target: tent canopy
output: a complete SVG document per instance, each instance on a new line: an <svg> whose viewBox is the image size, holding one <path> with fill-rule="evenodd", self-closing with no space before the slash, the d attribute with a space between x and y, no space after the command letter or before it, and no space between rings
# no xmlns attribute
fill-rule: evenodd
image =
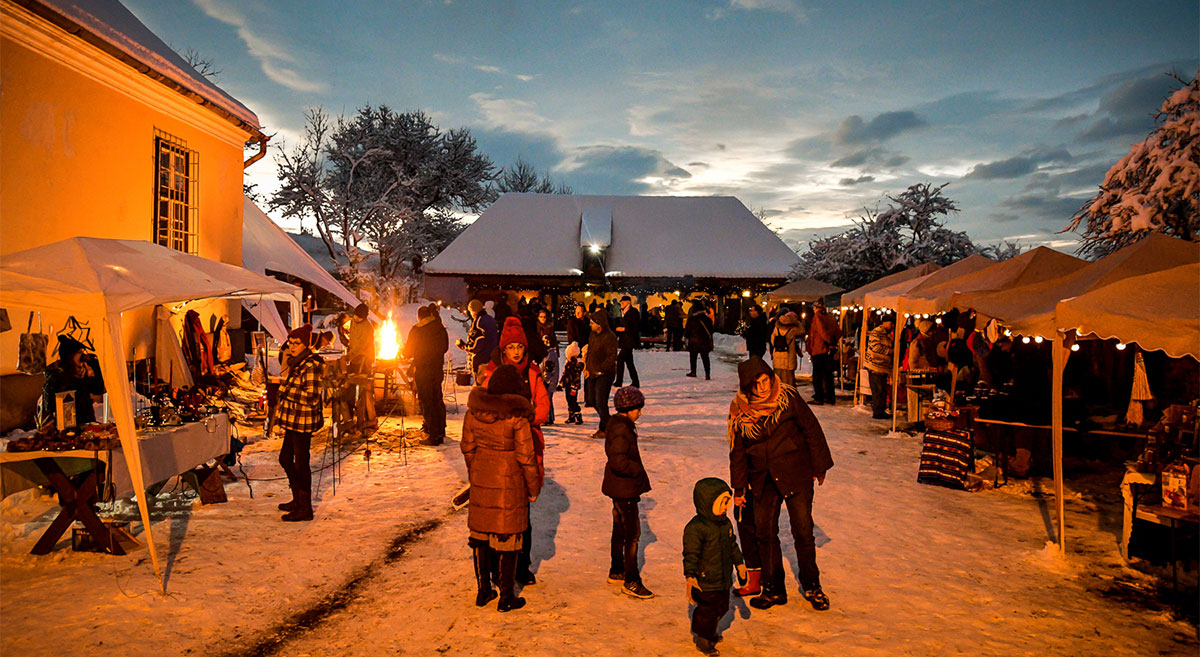
<svg viewBox="0 0 1200 657"><path fill-rule="evenodd" d="M863 305L867 293L885 288L904 281L924 276L940 269L938 265L930 263L926 263L898 272L894 273L843 294L841 300L842 305Z"/></svg>
<svg viewBox="0 0 1200 657"><path fill-rule="evenodd" d="M209 298L268 298L293 302L299 293L296 287L239 267L183 253L144 241L76 237L6 255L0 265L3 284L0 288L0 306L58 310L78 315L99 316L167 303Z"/></svg>
<svg viewBox="0 0 1200 657"><path fill-rule="evenodd" d="M1186 241L1155 233L1106 257L1059 278L1000 291L965 293L957 298L960 305L973 308L982 316L998 319L1011 327L1014 332L1029 335L1052 336L1058 327L1055 318L1056 305L1061 300L1079 296L1129 277L1143 275L1200 261L1200 244ZM1194 295L1195 289L1176 291ZM1129 303L1139 303L1136 296Z"/></svg>
<svg viewBox="0 0 1200 657"><path fill-rule="evenodd" d="M952 280L960 276L976 272L996 264L993 260L981 255L974 254L926 275L907 279L867 293L864 297L864 305L869 307L898 309L901 297Z"/></svg>
<svg viewBox="0 0 1200 657"><path fill-rule="evenodd" d="M914 314L920 313L937 314L962 305L956 302L962 293L1003 289L1022 286L1062 277L1086 265L1086 261L1046 247L1038 247L1009 259L940 283L915 287L899 300L896 311Z"/></svg>
<svg viewBox="0 0 1200 657"><path fill-rule="evenodd" d="M841 292L841 288L810 278L788 283L764 295L764 299L771 303L803 302L814 301Z"/></svg>
<svg viewBox="0 0 1200 657"><path fill-rule="evenodd" d="M1075 330L1080 336L1093 335L1103 339L1115 338L1123 342L1138 344L1145 351L1163 350L1167 355L1177 358L1185 356L1200 359L1200 275L1200 264L1193 263L1139 276L1132 276L1092 290L1080 296L1060 301L1056 306L1057 325L1060 331Z"/></svg>
<svg viewBox="0 0 1200 657"><path fill-rule="evenodd" d="M277 225L249 198L244 198L243 248L243 267L263 275L269 270L288 274L309 282L329 292L353 308L362 302L327 271Z"/></svg>
<svg viewBox="0 0 1200 657"><path fill-rule="evenodd" d="M605 272L608 277L641 278L714 278L784 280L800 258L735 197L685 197L611 196L505 193L425 268L428 274L438 276L510 276L583 278L583 242L606 249ZM536 245L536 249L504 248L507 244Z"/></svg>
<svg viewBox="0 0 1200 657"><path fill-rule="evenodd" d="M298 303L298 288L232 265L193 256L147 242L83 237L77 237L7 255L0 262L0 306L68 312L80 318L100 320L100 337L97 353L123 451L135 491L145 491L144 470L134 420L125 348L121 328L121 314L129 310L163 304L209 298L272 298ZM145 495L138 494L137 501L154 570L161 573Z"/></svg>

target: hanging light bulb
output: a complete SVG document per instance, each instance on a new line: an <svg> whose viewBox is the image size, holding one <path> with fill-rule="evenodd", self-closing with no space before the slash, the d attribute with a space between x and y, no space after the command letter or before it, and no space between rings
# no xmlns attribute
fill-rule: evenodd
<svg viewBox="0 0 1200 657"><path fill-rule="evenodd" d="M1040 345L1043 341L1043 337L1039 335L1034 338L1034 342Z"/></svg>
<svg viewBox="0 0 1200 657"><path fill-rule="evenodd" d="M1119 343L1115 346L1117 350L1123 350L1127 347L1125 343Z"/></svg>
<svg viewBox="0 0 1200 657"><path fill-rule="evenodd" d="M940 317L935 319L936 324L940 325L942 324L942 320Z"/></svg>
<svg viewBox="0 0 1200 657"><path fill-rule="evenodd" d="M1022 341L1025 345L1026 344L1030 343L1031 339L1027 336L1022 337Z"/></svg>
<svg viewBox="0 0 1200 657"><path fill-rule="evenodd" d="M1072 344L1070 348L1071 352L1078 352L1080 348L1079 344Z"/></svg>

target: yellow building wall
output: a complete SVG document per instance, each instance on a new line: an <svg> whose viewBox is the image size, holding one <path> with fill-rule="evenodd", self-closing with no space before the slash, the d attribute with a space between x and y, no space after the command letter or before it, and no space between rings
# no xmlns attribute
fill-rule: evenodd
<svg viewBox="0 0 1200 657"><path fill-rule="evenodd" d="M243 142L250 136L201 105L72 36L4 2L4 34L0 36L0 256L77 236L154 241L155 129L185 142L188 149L198 152L198 254L202 257L237 265L242 265L243 179ZM126 313L122 322L129 359L153 357L154 333L152 308ZM18 333L24 333L28 311L9 309L15 330L0 334L0 375L15 370ZM206 328L212 315L228 315L232 329L240 326L240 303L233 301L212 302L200 311ZM44 316L44 329L61 328L64 317Z"/></svg>

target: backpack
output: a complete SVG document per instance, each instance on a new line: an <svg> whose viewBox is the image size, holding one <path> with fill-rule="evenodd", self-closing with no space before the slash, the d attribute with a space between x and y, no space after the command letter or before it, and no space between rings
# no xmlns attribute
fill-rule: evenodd
<svg viewBox="0 0 1200 657"><path fill-rule="evenodd" d="M772 343L772 351L777 352L785 351L789 350L789 341L787 333L780 333L777 331L773 334Z"/></svg>

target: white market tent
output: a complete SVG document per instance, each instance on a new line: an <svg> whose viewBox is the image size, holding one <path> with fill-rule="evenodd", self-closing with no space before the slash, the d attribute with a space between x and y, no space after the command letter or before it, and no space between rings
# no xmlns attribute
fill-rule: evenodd
<svg viewBox="0 0 1200 657"><path fill-rule="evenodd" d="M1062 416L1063 372L1075 335L1064 335L1082 320L1071 313L1090 307L1100 313L1100 298L1108 306L1125 307L1124 313L1135 313L1150 324L1169 321L1177 315L1171 310L1156 320L1152 312L1174 303L1185 304L1177 299L1184 295L1196 296L1196 283L1162 291L1166 296L1155 298L1138 290L1131 279L1200 263L1200 245L1155 233L1135 243L1059 278L1000 291L967 293L958 296L960 304L973 308L982 316L994 318L1005 323L1015 332L1029 336L1044 336L1052 339L1052 449L1058 522L1058 542L1060 551L1065 549L1065 518L1062 461L1063 420ZM1137 323L1123 320L1119 314L1110 318L1088 317L1086 321L1102 323L1093 325L1119 328L1132 336ZM1057 313L1060 303L1087 296L1090 300L1067 306L1066 322L1060 322ZM1114 297L1123 291L1131 296Z"/></svg>
<svg viewBox="0 0 1200 657"><path fill-rule="evenodd" d="M592 248L605 253L604 274L610 278L697 278L776 281L785 279L799 259L793 251L734 197L688 197L610 196L505 193L424 269L428 275L465 277L512 276L555 278L561 281L583 280L585 252Z"/></svg>
<svg viewBox="0 0 1200 657"><path fill-rule="evenodd" d="M884 308L896 310L904 295L954 280L962 276L980 271L995 264L993 260L982 255L974 254L921 277L910 278L880 289L868 292L864 296L863 304L868 310L872 308ZM893 423L892 430L896 431L899 385L898 377L900 356L900 339L902 332L896 329L893 356L892 415ZM862 336L859 353L865 353L867 332L864 312L864 328L861 332Z"/></svg>
<svg viewBox="0 0 1200 657"><path fill-rule="evenodd" d="M66 312L83 321L96 320L100 328L97 352L124 455L135 491L145 491L144 470L134 423L133 408L128 382L127 353L121 328L122 313L140 308L200 299L260 297L299 304L299 288L232 265L201 258L142 241L77 237L6 255L0 263L0 307ZM144 494L136 497L155 574L162 575Z"/></svg>
<svg viewBox="0 0 1200 657"><path fill-rule="evenodd" d="M1088 264L1085 260L1042 246L1035 248L1003 261L995 263L980 270L932 285L922 285L911 290L900 298L895 309L898 313L921 314L940 314L955 308L964 309L969 307L963 303L965 293L1007 289L1060 278Z"/></svg>
<svg viewBox="0 0 1200 657"><path fill-rule="evenodd" d="M327 271L276 224L249 198L244 198L243 245L243 266L247 269L265 275L268 270L288 274L309 282L329 292L353 308L362 302ZM273 304L259 303L257 299L247 299L242 302L278 343L285 342L287 330Z"/></svg>
<svg viewBox="0 0 1200 657"><path fill-rule="evenodd" d="M807 278L788 283L763 295L763 299L768 302L774 304L797 302L809 302L842 292L842 288L837 287L812 278Z"/></svg>
<svg viewBox="0 0 1200 657"><path fill-rule="evenodd" d="M930 263L926 263L905 270L888 275L853 290L842 295L841 304L845 306L854 306L863 305L867 293L883 289L901 282L916 278L923 277L942 268L938 265Z"/></svg>
<svg viewBox="0 0 1200 657"><path fill-rule="evenodd" d="M1076 297L1056 303L1056 321L1059 331L1075 333L1080 336L1093 335L1100 339L1116 339L1124 343L1135 343L1145 351L1163 350L1171 358L1191 357L1200 360L1200 264L1193 263L1157 272L1126 278Z"/></svg>

